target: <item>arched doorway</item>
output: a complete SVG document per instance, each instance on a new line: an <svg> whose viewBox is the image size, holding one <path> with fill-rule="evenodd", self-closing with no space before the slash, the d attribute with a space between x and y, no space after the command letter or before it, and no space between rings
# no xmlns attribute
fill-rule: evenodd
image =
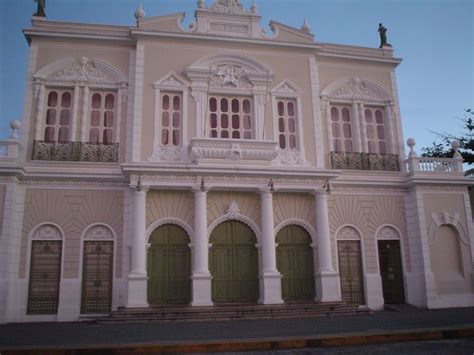
<svg viewBox="0 0 474 355"><path fill-rule="evenodd" d="M282 275L282 296L285 301L290 301L313 300L315 296L314 269L314 264L313 251L311 247L311 236L302 228L295 225L290 225L280 230L276 236L277 250L277 266L278 270Z"/></svg>
<svg viewBox="0 0 474 355"><path fill-rule="evenodd" d="M152 305L183 304L189 303L191 299L191 253L188 245L190 242L188 235L181 227L175 225L167 224L159 227L152 233L149 239L150 246L147 255L148 283L148 302Z"/></svg>
<svg viewBox="0 0 474 355"><path fill-rule="evenodd" d="M337 246L338 254L339 272L341 284L341 288L342 300L349 304L365 304L363 273L361 249L361 238L356 229L346 226L341 229L338 234Z"/></svg>
<svg viewBox="0 0 474 355"><path fill-rule="evenodd" d="M258 253L255 245L257 241L253 231L246 225L237 221L227 221L217 226L212 233L210 239L212 246L210 253L210 270L212 277L212 298L214 302L219 303L250 302L257 302L259 293L258 276Z"/></svg>

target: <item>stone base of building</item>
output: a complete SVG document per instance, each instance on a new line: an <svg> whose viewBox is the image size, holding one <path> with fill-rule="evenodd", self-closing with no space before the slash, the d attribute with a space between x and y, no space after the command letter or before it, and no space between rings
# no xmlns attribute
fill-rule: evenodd
<svg viewBox="0 0 474 355"><path fill-rule="evenodd" d="M316 295L315 302L341 302L340 280L337 272L319 272L316 276L315 280L316 282Z"/></svg>
<svg viewBox="0 0 474 355"><path fill-rule="evenodd" d="M259 304L283 304L284 302L281 296L282 295L281 284L282 275L277 272L275 273L263 273L260 277L260 295Z"/></svg>
<svg viewBox="0 0 474 355"><path fill-rule="evenodd" d="M209 272L208 274L196 274L191 277L192 283L192 299L191 306L213 306L212 297L212 285L211 283L212 277Z"/></svg>
<svg viewBox="0 0 474 355"><path fill-rule="evenodd" d="M147 282L148 278L146 275L142 275L130 274L128 280L128 298L126 308L144 308L149 307L147 300Z"/></svg>

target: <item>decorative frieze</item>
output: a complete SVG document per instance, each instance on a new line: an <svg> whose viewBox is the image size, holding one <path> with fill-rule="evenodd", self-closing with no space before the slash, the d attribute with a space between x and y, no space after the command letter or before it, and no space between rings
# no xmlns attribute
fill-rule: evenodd
<svg viewBox="0 0 474 355"><path fill-rule="evenodd" d="M32 160L61 161L77 161L100 162L118 162L118 150L119 144L100 144L76 142L54 142L34 141Z"/></svg>
<svg viewBox="0 0 474 355"><path fill-rule="evenodd" d="M264 163L268 164L278 156L277 146L278 142L268 141L257 141L221 139L192 139L189 146L189 153L192 161L196 163L209 162L223 162L225 161L234 163L239 162L257 162L260 164Z"/></svg>
<svg viewBox="0 0 474 355"><path fill-rule="evenodd" d="M49 224L45 224L36 229L34 233L33 238L35 240L62 240L62 235L60 231L57 227L54 226Z"/></svg>

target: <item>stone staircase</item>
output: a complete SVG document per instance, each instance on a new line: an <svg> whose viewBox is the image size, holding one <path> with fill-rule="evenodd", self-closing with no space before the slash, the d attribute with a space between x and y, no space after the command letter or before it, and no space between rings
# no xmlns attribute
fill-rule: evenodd
<svg viewBox="0 0 474 355"><path fill-rule="evenodd" d="M333 303L291 303L280 305L259 305L239 304L221 305L206 307L200 307L182 306L139 308L132 309L120 308L116 311L110 313L108 316L95 318L95 321L102 324L109 323L134 322L175 322L240 320L296 318L369 314L372 312L366 307L360 307L356 305L335 302Z"/></svg>

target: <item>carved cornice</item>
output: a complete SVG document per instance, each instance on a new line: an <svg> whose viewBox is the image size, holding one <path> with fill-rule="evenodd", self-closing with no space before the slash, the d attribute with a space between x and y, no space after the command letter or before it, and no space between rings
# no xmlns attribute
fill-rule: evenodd
<svg viewBox="0 0 474 355"><path fill-rule="evenodd" d="M367 80L361 80L356 77L349 79L340 80L331 84L322 91L321 96L322 100L337 101L344 101L383 104L393 104L393 96L383 88L376 84Z"/></svg>

